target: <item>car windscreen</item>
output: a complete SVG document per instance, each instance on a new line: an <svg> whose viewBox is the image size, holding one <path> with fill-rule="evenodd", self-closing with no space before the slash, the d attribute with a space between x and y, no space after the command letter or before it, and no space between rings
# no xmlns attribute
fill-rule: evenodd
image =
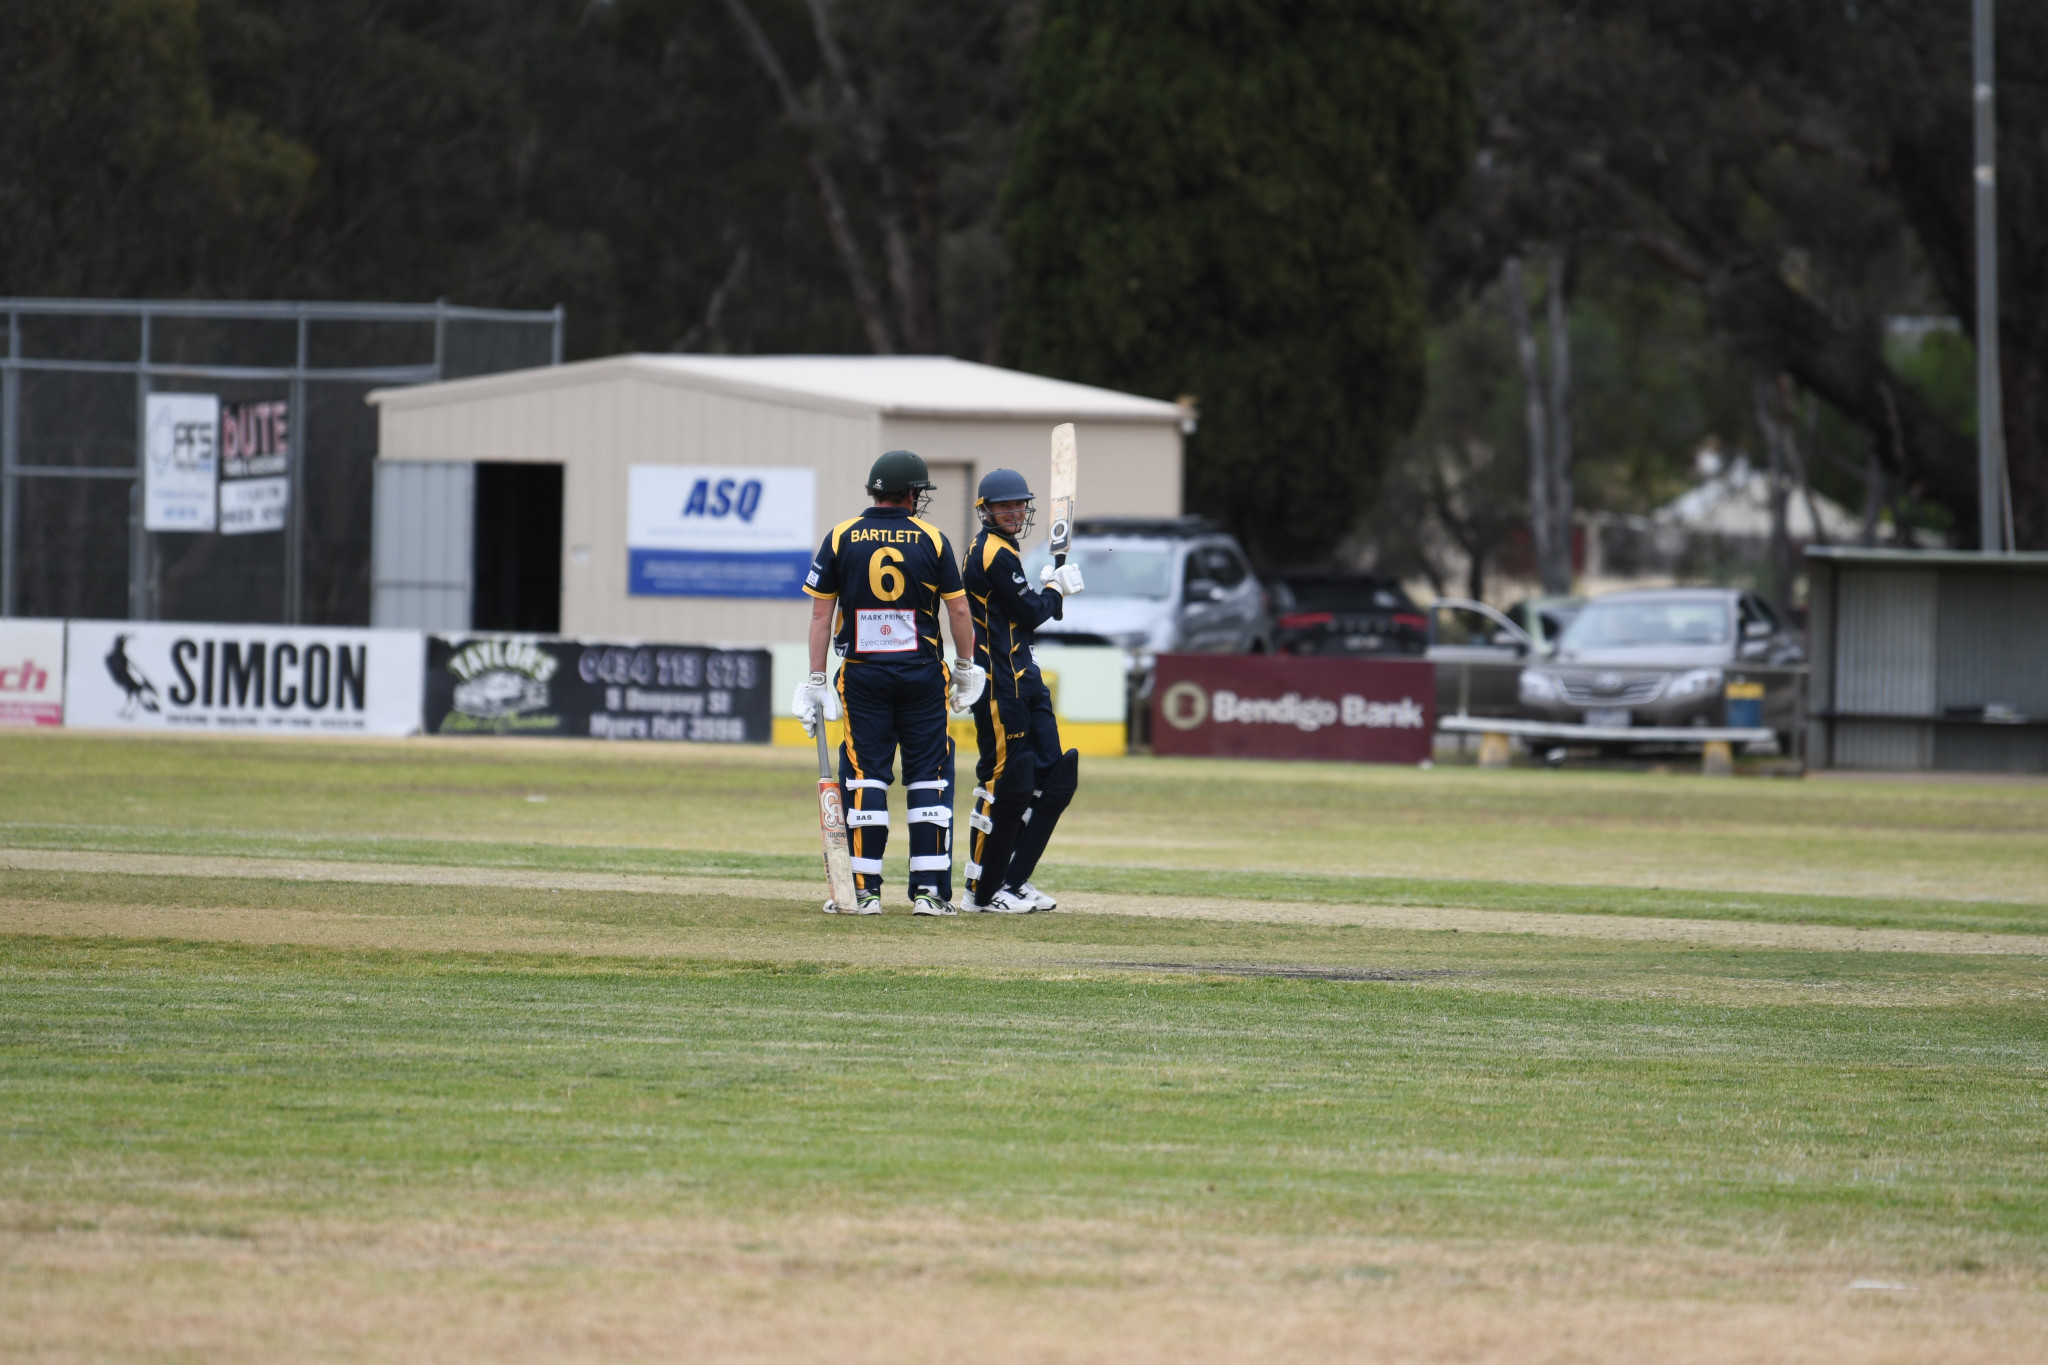
<svg viewBox="0 0 2048 1365"><path fill-rule="evenodd" d="M1126 547L1077 543L1068 558L1081 568L1087 594L1096 597L1119 597L1163 600L1171 594L1173 561L1171 549L1163 545ZM1040 568L1050 563L1050 553L1042 543L1027 554L1025 564L1030 587L1037 588Z"/></svg>
<svg viewBox="0 0 2048 1365"><path fill-rule="evenodd" d="M1729 610L1724 599L1699 597L1590 603L1572 622L1559 642L1564 650L1585 650L1644 646L1707 646L1725 644L1729 637Z"/></svg>
<svg viewBox="0 0 2048 1365"><path fill-rule="evenodd" d="M1282 580L1294 605L1302 610L1349 611L1381 610L1413 612L1417 610L1399 585L1370 579L1299 577L1289 576Z"/></svg>

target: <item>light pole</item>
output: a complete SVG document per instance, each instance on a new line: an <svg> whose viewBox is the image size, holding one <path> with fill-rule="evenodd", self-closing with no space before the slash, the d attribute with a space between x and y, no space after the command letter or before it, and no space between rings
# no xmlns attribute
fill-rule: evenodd
<svg viewBox="0 0 2048 1365"><path fill-rule="evenodd" d="M1997 228L1994 85L1994 0L1973 0L1974 191L1976 230L1976 344L1978 371L1980 510L1980 550L1995 554L2005 549L2004 446L1999 357Z"/></svg>

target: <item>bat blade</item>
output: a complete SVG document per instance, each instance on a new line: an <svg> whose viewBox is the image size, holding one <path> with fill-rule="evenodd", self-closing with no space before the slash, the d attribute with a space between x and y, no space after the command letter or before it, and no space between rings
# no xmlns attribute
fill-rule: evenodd
<svg viewBox="0 0 2048 1365"><path fill-rule="evenodd" d="M1078 452L1074 425L1062 422L1053 429L1051 441L1051 461L1049 493L1050 537L1049 548L1056 564L1063 565L1070 549L1078 472Z"/></svg>
<svg viewBox="0 0 2048 1365"><path fill-rule="evenodd" d="M820 823L824 863L829 896L835 907L850 914L856 905L857 893L851 866L841 787L830 771L830 759L821 717L818 727L817 742L820 771L818 790Z"/></svg>

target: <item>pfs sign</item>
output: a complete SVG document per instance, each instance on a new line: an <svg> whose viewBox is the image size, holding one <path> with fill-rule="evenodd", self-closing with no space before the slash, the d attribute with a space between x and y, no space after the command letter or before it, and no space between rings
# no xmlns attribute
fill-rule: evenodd
<svg viewBox="0 0 2048 1365"><path fill-rule="evenodd" d="M152 532L209 532L215 530L220 404L217 396L197 394L149 394L145 414L145 529Z"/></svg>
<svg viewBox="0 0 2048 1365"><path fill-rule="evenodd" d="M807 468L642 465L630 467L628 516L629 594L638 595L733 597L800 597L814 548L815 473Z"/></svg>

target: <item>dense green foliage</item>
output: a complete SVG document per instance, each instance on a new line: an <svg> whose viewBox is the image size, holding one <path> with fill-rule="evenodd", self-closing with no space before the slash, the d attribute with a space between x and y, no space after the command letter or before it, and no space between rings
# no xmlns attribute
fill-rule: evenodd
<svg viewBox="0 0 2048 1365"><path fill-rule="evenodd" d="M1308 0L1272 6L1233 0L1184 7L1057 0L1046 6L1029 66L1028 113L1008 194L1013 283L1005 334L1009 357L1024 368L1167 398L1196 395L1203 415L1187 474L1188 506L1226 521L1265 564L1314 561L1356 524L1392 437L1410 421L1422 396L1420 225L1461 183L1470 136L1469 76L1462 32L1449 5Z"/></svg>
<svg viewBox="0 0 2048 1365"><path fill-rule="evenodd" d="M1703 6L1691 0L1496 0L1472 7L1481 55L1482 158L1459 220L1435 242L1447 274L1490 286L1504 251L1559 240L1577 250L1618 249L1640 271L1693 294L1718 340L1760 376L1787 374L1857 428L1859 459L1873 455L1905 499L1940 509L1926 521L1953 525L1966 544L1976 537L1977 453L1951 402L1887 363L1886 320L1897 315L1947 315L1975 327L1970 6L1782 2ZM2001 312L2006 430L2021 547L2048 545L2048 350L2039 322L2048 293L2048 233L2041 147L2048 109L2039 75L2048 59L2048 7L2012 3L1997 7Z"/></svg>
<svg viewBox="0 0 2048 1365"><path fill-rule="evenodd" d="M0 16L0 294L423 299L569 308L569 350L942 351L1201 401L1187 492L1246 532L1267 563L1313 558L1350 532L1425 384L1418 269L1440 328L1490 308L1505 255L1567 254L1582 357L1577 415L1586 505L1635 509L1668 488L1701 438L1757 453L1731 395L1785 373L1822 402L1810 472L1839 501L1932 528L1975 534L1974 391L1962 362L1973 312L1967 7L1793 3L1703 8L1694 0L1489 0L1488 4L1215 0L1179 7L1065 0L12 0ZM2048 6L1999 7L2004 382L2017 530L2024 546L2048 543L2047 213L2040 155ZM1514 388L1438 365L1428 431L1486 429ZM1518 442L1502 437L1498 496L1474 519L1496 561L1512 551ZM1886 340L1887 318L1953 315L1964 327L1908 355ZM1398 471L1371 537L1429 516ZM1670 344L1674 363L1625 353ZM1470 341L1439 336L1439 360Z"/></svg>
<svg viewBox="0 0 2048 1365"><path fill-rule="evenodd" d="M190 0L12 0L0 13L0 293L118 295L151 288L180 293L233 292L250 259L272 248L269 236L301 210L316 164L310 151L243 113L224 111L211 94L205 39Z"/></svg>
<svg viewBox="0 0 2048 1365"><path fill-rule="evenodd" d="M852 75L879 127L875 166L857 156L822 84L818 46L801 0L751 0L809 112L785 112L720 0L405 0L17 0L0 15L0 294L435 299L504 306L568 305L572 355L643 349L843 351L863 349L863 331L803 167L813 149L839 177L862 259L883 274L883 212L914 223L906 253L924 330L902 329L920 348L983 355L991 344L1002 268L993 223L1013 112L1014 69L1030 29L1015 9L936 0L841 0L833 8Z"/></svg>

